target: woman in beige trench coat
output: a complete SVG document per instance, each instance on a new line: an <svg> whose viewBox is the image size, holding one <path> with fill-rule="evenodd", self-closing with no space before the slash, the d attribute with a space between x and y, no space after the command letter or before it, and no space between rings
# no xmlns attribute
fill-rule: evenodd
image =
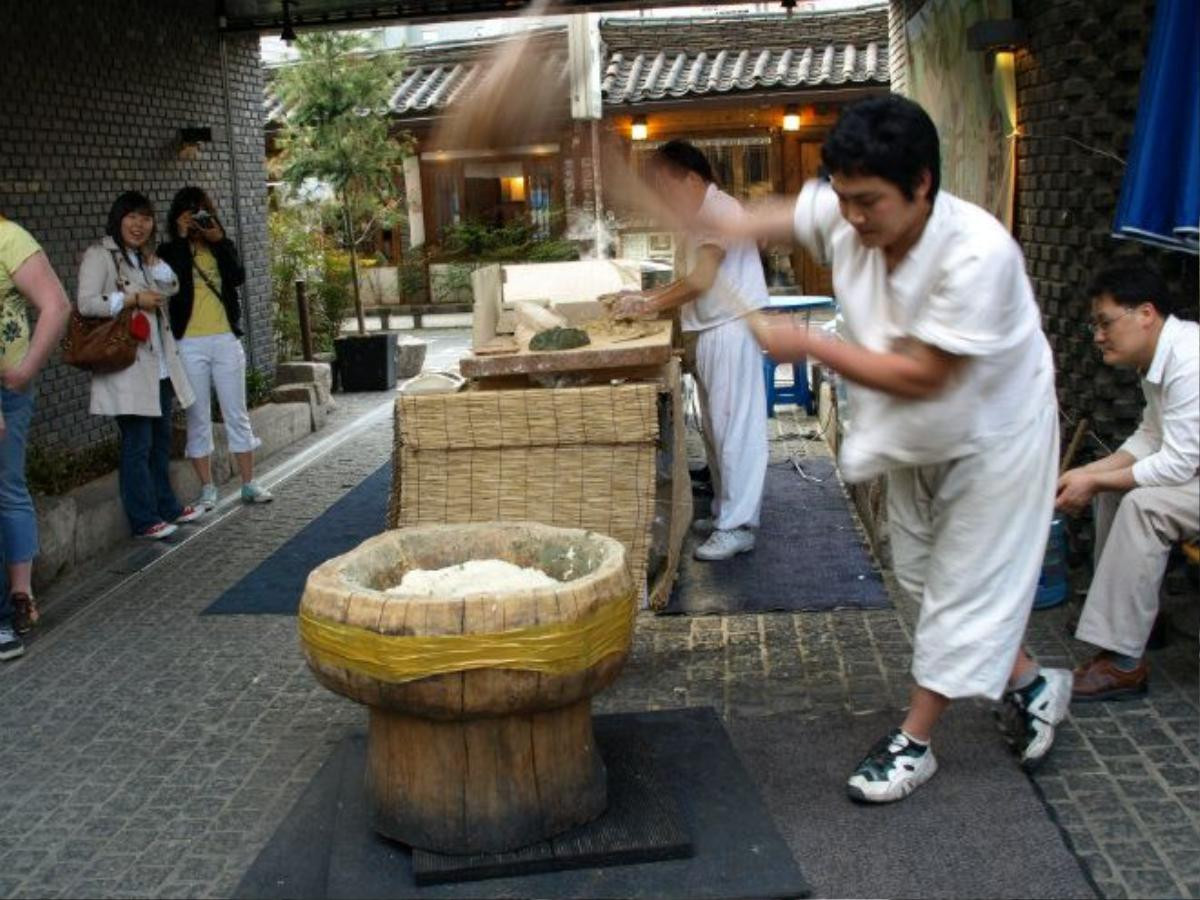
<svg viewBox="0 0 1200 900"><path fill-rule="evenodd" d="M85 252L78 280L78 306L81 316L111 318L130 308L145 318L146 339L139 346L134 364L118 372L92 375L90 413L115 417L121 435L119 481L121 500L135 536L160 540L175 532L177 525L199 519L204 510L180 504L169 481L172 400L176 397L185 409L195 400L182 366L167 316L166 302L178 289L178 280L170 267L155 257L155 214L149 199L138 192L126 192L116 199L109 214L105 237Z"/></svg>

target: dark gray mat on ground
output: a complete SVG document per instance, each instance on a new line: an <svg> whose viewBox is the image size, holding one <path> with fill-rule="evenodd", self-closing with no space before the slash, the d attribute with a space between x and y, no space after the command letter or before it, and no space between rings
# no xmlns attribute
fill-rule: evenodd
<svg viewBox="0 0 1200 900"><path fill-rule="evenodd" d="M940 767L934 778L906 800L888 805L860 805L847 799L844 780L873 743L901 721L903 714L896 712L804 718L784 715L739 719L729 726L735 743L797 860L801 863L817 897L1003 897L1072 898L1098 895L1031 780L1019 769L986 710L979 704L962 704L951 709L940 726L933 745Z"/></svg>
<svg viewBox="0 0 1200 900"><path fill-rule="evenodd" d="M364 747L363 736L352 736L341 742L244 877L234 896L283 898L500 897L586 898L601 897L774 898L808 896L808 886L713 709L703 708L597 717L596 742L605 756L618 752L629 735L652 747L694 842L693 857L630 865L580 869L457 884L415 886L410 850L374 835L361 800Z"/></svg>
<svg viewBox="0 0 1200 900"><path fill-rule="evenodd" d="M680 567L679 577L666 611L670 613L699 614L852 608L886 608L890 603L885 586L850 512L849 501L837 477L832 459L808 456L800 461L806 473L821 482L803 479L790 462L768 466L761 521L755 550L723 562L699 562L691 556L698 539L690 535ZM708 514L697 497L697 517Z"/></svg>
<svg viewBox="0 0 1200 900"><path fill-rule="evenodd" d="M294 615L297 611L307 578L312 569L329 559L349 551L365 540L385 530L391 479L392 462L381 466L300 531L205 609L202 614L267 614Z"/></svg>

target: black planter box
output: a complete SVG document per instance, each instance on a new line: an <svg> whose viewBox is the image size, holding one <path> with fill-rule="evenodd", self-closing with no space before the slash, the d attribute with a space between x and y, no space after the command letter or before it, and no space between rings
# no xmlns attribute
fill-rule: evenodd
<svg viewBox="0 0 1200 900"><path fill-rule="evenodd" d="M394 390L397 380L395 363L397 338L396 332L382 332L366 335L353 335L337 338L334 343L337 367L341 390L346 392Z"/></svg>

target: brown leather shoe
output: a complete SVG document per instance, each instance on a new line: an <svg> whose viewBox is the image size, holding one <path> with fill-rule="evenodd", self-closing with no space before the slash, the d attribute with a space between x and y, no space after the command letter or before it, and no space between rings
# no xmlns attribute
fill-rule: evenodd
<svg viewBox="0 0 1200 900"><path fill-rule="evenodd" d="M1107 653L1102 653L1074 670L1072 701L1083 702L1125 699L1145 694L1148 689L1148 665L1144 657L1133 671L1125 671L1118 668Z"/></svg>
<svg viewBox="0 0 1200 900"><path fill-rule="evenodd" d="M26 634L36 625L40 618L40 613L32 596L23 592L15 592L10 595L10 601L12 605L12 616L14 630L19 634Z"/></svg>

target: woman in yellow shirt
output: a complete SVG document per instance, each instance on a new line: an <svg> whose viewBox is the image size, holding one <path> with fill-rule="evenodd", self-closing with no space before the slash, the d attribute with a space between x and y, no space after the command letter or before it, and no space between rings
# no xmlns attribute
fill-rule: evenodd
<svg viewBox="0 0 1200 900"><path fill-rule="evenodd" d="M272 495L255 482L253 452L261 443L253 433L247 409L245 385L246 361L241 343L239 287L246 277L235 247L222 228L210 198L201 188L189 186L176 193L167 219L171 240L159 247L159 255L177 274L181 287L170 303L170 321L196 401L187 411L186 456L191 460L203 487L195 504L211 510L218 500L211 467L212 442L211 393L215 389L225 425L229 449L235 459L242 484L241 499L248 503L270 502Z"/></svg>
<svg viewBox="0 0 1200 900"><path fill-rule="evenodd" d="M0 405L4 414L0 426L0 546L3 550L8 578L7 590L0 591L0 660L12 659L25 652L21 636L37 624L38 614L31 587L32 562L37 552L38 538L34 508L25 480L26 441L33 410L33 379L44 365L61 336L69 315L69 301L43 250L27 231L0 215ZM29 304L39 311L37 325L31 339L27 311Z"/></svg>

